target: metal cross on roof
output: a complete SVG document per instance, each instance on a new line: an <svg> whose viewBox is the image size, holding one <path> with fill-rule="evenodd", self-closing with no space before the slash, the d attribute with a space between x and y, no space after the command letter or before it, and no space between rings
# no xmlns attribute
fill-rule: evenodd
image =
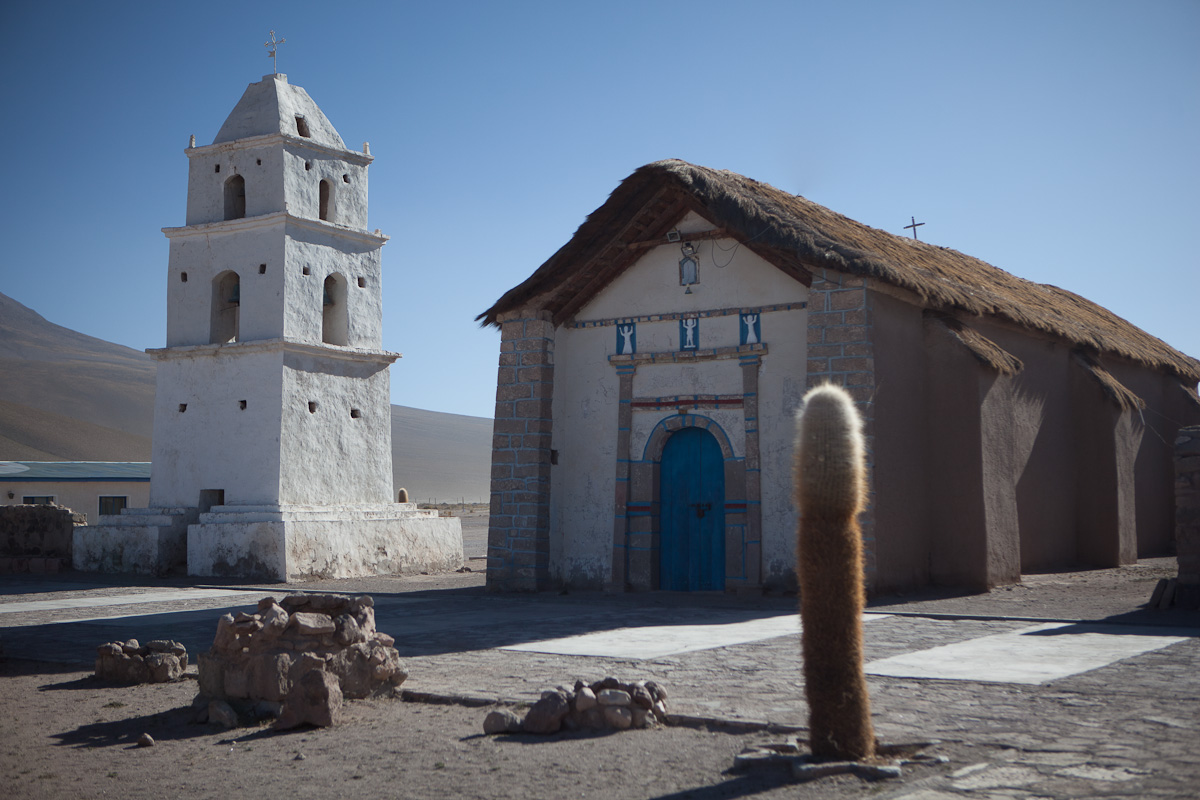
<svg viewBox="0 0 1200 800"><path fill-rule="evenodd" d="M912 223L908 226L904 226L905 229L912 229L913 239L918 240L916 228L925 224L926 223L915 223L915 217L909 217Z"/></svg>
<svg viewBox="0 0 1200 800"><path fill-rule="evenodd" d="M273 58L273 72L277 74L277 50L278 46L286 42L286 39L280 39L276 42L274 30L269 30L270 40L264 43L264 46L268 48L268 57Z"/></svg>

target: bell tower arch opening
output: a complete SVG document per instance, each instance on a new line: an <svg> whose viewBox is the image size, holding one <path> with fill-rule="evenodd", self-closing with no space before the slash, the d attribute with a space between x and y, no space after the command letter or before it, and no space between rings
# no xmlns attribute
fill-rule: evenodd
<svg viewBox="0 0 1200 800"><path fill-rule="evenodd" d="M240 175L233 175L224 183L224 207L226 220L240 219L246 217L246 200L245 179Z"/></svg>
<svg viewBox="0 0 1200 800"><path fill-rule="evenodd" d="M325 221L330 221L333 214L333 185L331 181L327 179L322 179L319 184L319 219Z"/></svg>
<svg viewBox="0 0 1200 800"><path fill-rule="evenodd" d="M322 339L324 343L344 346L348 344L348 335L347 282L344 276L339 273L333 273L325 278L323 290Z"/></svg>
<svg viewBox="0 0 1200 800"><path fill-rule="evenodd" d="M240 278L237 272L227 270L213 278L210 320L210 343L221 344L238 341L240 317Z"/></svg>

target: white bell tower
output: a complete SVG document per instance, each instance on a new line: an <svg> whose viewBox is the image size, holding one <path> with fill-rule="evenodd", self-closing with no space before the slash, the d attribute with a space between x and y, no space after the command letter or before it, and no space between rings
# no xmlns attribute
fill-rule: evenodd
<svg viewBox="0 0 1200 800"><path fill-rule="evenodd" d="M369 151L351 151L306 92L275 73L249 86L210 146L188 147L189 171L186 226L163 229L169 240L167 347L148 351L158 361L149 509L137 510L84 531L127 527L139 515L159 531L154 571L176 565L185 550L188 574L288 579L455 569L463 563L459 522L392 501L389 366L400 356L382 350L381 249L388 237L366 230Z"/></svg>

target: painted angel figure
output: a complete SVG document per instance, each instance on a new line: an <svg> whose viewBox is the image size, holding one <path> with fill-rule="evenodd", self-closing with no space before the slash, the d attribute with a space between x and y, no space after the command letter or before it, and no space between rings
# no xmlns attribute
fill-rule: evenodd
<svg viewBox="0 0 1200 800"><path fill-rule="evenodd" d="M618 331L623 339L620 351L621 354L633 353L634 348L633 341L634 325L628 325L626 326L618 326Z"/></svg>
<svg viewBox="0 0 1200 800"><path fill-rule="evenodd" d="M685 342L683 346L686 348L695 348L694 332L697 326L697 321L693 318L686 318L681 322L686 332Z"/></svg>
<svg viewBox="0 0 1200 800"><path fill-rule="evenodd" d="M743 320L747 328L745 344L758 344L758 339L755 330L755 324L758 320L758 315L754 314L743 315Z"/></svg>

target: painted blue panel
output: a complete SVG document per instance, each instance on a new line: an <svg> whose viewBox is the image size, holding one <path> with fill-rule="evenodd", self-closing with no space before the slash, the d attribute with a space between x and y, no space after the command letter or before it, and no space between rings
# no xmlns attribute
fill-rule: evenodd
<svg viewBox="0 0 1200 800"><path fill-rule="evenodd" d="M617 336L616 345L616 351L618 355L628 354L636 353L636 325L633 323L619 324L616 327Z"/></svg>
<svg viewBox="0 0 1200 800"><path fill-rule="evenodd" d="M744 345L761 343L761 314L751 313L745 313L740 315L740 344Z"/></svg>
<svg viewBox="0 0 1200 800"><path fill-rule="evenodd" d="M697 350L699 347L699 319L695 317L683 317L679 321L680 350Z"/></svg>
<svg viewBox="0 0 1200 800"><path fill-rule="evenodd" d="M701 428L684 428L671 436L664 447L660 468L660 587L669 590L723 590L725 581L725 499L723 455L715 437Z"/></svg>

